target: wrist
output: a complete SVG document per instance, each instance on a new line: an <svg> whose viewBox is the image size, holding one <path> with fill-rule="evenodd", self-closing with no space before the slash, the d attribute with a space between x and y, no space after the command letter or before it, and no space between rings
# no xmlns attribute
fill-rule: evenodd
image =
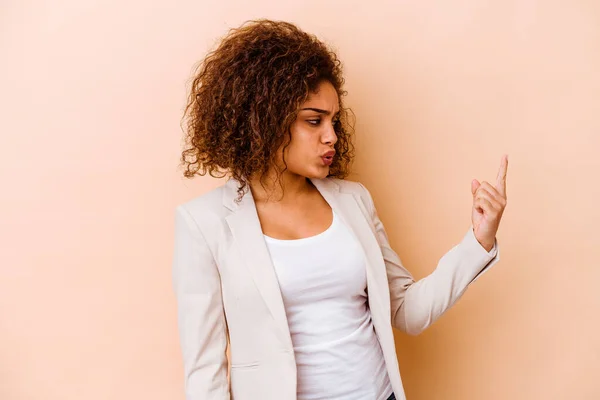
<svg viewBox="0 0 600 400"><path fill-rule="evenodd" d="M488 253L493 249L494 245L494 241L490 242L492 243L488 242L480 242L480 244Z"/></svg>

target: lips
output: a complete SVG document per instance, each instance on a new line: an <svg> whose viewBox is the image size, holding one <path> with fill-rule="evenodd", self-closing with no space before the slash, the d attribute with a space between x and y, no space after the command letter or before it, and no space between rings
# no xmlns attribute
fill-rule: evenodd
<svg viewBox="0 0 600 400"><path fill-rule="evenodd" d="M322 158L324 165L328 166L332 164L334 155L335 155L335 151L333 150L326 152L323 156L322 154Z"/></svg>

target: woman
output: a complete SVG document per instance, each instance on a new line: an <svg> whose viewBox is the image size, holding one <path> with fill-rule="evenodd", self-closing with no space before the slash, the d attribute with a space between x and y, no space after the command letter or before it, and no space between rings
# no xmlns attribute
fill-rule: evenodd
<svg viewBox="0 0 600 400"><path fill-rule="evenodd" d="M415 335L430 325L458 300L469 284L498 260L495 236L506 203L505 182L507 159L503 158L497 185L473 181L473 224L459 244L442 257L434 273L416 283L391 247L368 190L360 183L345 180L352 158L351 131L343 105L342 74L339 59L323 43L289 23L258 19L231 31L202 63L194 79L186 112L186 145L182 158L187 178L196 175L231 176L224 185L177 207L173 272L173 282L178 304L178 321L184 364L187 400L345 399L405 399L397 362L392 326Z"/></svg>

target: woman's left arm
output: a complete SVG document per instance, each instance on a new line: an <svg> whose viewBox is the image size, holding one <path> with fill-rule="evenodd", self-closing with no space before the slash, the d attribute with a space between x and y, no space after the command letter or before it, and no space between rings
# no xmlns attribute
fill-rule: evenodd
<svg viewBox="0 0 600 400"><path fill-rule="evenodd" d="M490 189L490 183L473 181L472 185L473 203L472 224L460 243L455 246L440 259L436 268L431 274L417 282L403 265L398 255L391 247L383 224L379 218L369 191L362 185L376 236L385 262L390 292L392 325L408 334L415 335L420 333L434 322L460 298L468 286L499 260L499 251L495 237L502 214L506 205L506 178L507 158L503 157L495 190Z"/></svg>

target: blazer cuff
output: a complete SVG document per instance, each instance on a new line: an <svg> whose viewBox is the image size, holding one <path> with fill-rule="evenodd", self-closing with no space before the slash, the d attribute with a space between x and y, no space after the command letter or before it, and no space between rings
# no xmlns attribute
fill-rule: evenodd
<svg viewBox="0 0 600 400"><path fill-rule="evenodd" d="M470 283L472 283L478 279L494 265L500 260L500 253L497 240L496 238L492 249L488 252L477 240L474 233L472 224L465 235L460 245L473 261L473 277Z"/></svg>

